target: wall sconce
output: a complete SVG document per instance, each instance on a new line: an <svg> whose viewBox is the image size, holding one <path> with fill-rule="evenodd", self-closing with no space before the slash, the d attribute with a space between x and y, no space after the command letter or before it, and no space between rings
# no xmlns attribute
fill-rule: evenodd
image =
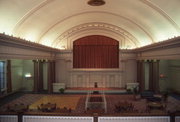
<svg viewBox="0 0 180 122"><path fill-rule="evenodd" d="M165 78L167 77L163 74L160 74L159 77L161 78Z"/></svg>
<svg viewBox="0 0 180 122"><path fill-rule="evenodd" d="M25 79L31 79L32 77L31 73L27 73L24 75Z"/></svg>

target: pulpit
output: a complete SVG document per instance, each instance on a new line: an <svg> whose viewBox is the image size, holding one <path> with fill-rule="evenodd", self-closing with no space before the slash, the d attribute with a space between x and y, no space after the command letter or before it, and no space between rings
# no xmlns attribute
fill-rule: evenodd
<svg viewBox="0 0 180 122"><path fill-rule="evenodd" d="M98 85L96 81L94 84L95 89L96 88L98 88Z"/></svg>

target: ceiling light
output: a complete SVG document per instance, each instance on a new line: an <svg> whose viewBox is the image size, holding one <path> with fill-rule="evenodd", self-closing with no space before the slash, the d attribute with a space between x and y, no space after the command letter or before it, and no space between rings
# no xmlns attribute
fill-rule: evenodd
<svg viewBox="0 0 180 122"><path fill-rule="evenodd" d="M103 0L89 0L88 3L89 5L94 6L100 6L105 4L105 1Z"/></svg>

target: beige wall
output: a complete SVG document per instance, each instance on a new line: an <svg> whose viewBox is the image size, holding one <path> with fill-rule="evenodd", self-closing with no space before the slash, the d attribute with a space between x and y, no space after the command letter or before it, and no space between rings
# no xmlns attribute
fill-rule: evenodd
<svg viewBox="0 0 180 122"><path fill-rule="evenodd" d="M23 74L23 60L17 60L13 59L15 60L11 60L11 69L12 83L12 91L16 91L22 89Z"/></svg>
<svg viewBox="0 0 180 122"><path fill-rule="evenodd" d="M160 74L164 74L165 76L164 78L160 78L159 80L160 86L160 90L163 91L176 91L180 92L180 60L161 60L160 63L159 68Z"/></svg>
<svg viewBox="0 0 180 122"><path fill-rule="evenodd" d="M171 89L172 89L179 92L180 94L180 60L173 60L169 61L169 69L170 79L169 80Z"/></svg>
<svg viewBox="0 0 180 122"><path fill-rule="evenodd" d="M34 78L33 80L34 74L34 68L33 61L31 60L23 60L22 63L23 69L23 73L22 80L23 78L22 85L22 90L25 91L32 91L33 90L34 82ZM26 74L30 74L33 76L29 78L27 78L25 76Z"/></svg>
<svg viewBox="0 0 180 122"><path fill-rule="evenodd" d="M106 82L104 83L97 83L102 85L103 86L115 87L124 88L127 82L136 82L136 74L137 68L136 59L135 61L136 55L133 53L129 53L121 52L120 50L119 61L120 65L119 69L85 69L79 70L73 69L72 63L73 65L72 51L68 51L70 52L63 52L57 55L56 64L56 82L65 83L66 85L71 87L72 83L78 81L75 84L75 86L80 87L86 87L87 85L92 87L93 85L88 83L91 83L93 78L93 81ZM81 83L77 83L79 82L80 82L80 77L82 78ZM110 80L113 80L112 85L110 81ZM117 83L118 85L118 86L116 85Z"/></svg>
<svg viewBox="0 0 180 122"><path fill-rule="evenodd" d="M34 69L32 60L26 60L15 59L11 60L11 68L12 84L12 90L15 91L19 90L28 91L32 91L33 89L33 82L34 84L33 75ZM32 78L25 78L25 74L26 74L29 73L32 75Z"/></svg>
<svg viewBox="0 0 180 122"><path fill-rule="evenodd" d="M159 65L159 72L160 76L162 74L166 77L162 78L159 78L159 85L160 91L166 91L170 88L170 84L169 80L170 82L169 78L170 78L168 67L169 67L169 63L168 60L160 60Z"/></svg>
<svg viewBox="0 0 180 122"><path fill-rule="evenodd" d="M15 59L11 60L11 68L12 72L11 70L12 82L12 90L15 91L19 90L28 91L33 91L34 83L34 65L32 60L24 60L18 59ZM47 68L47 63L44 63L43 66L43 86L44 90L47 90L47 70L48 66ZM29 78L27 78L25 76L26 74L30 74L33 76Z"/></svg>

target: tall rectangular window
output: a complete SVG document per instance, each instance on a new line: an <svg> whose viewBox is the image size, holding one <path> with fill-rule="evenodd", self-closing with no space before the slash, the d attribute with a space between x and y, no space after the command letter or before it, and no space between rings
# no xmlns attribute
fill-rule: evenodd
<svg viewBox="0 0 180 122"><path fill-rule="evenodd" d="M0 81L1 91L5 90L6 86L6 72L5 65L5 61L0 61Z"/></svg>

